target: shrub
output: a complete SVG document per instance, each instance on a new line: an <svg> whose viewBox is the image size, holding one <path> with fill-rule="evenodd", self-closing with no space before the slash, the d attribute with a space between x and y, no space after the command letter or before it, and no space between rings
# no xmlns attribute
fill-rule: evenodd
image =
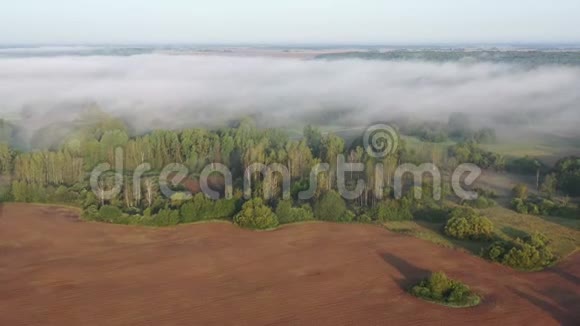
<svg viewBox="0 0 580 326"><path fill-rule="evenodd" d="M288 200L284 200L279 202L276 208L276 214L278 218L280 224L294 223L297 222L313 220L314 216L313 215L312 208L306 204L300 207L292 207L292 201Z"/></svg>
<svg viewBox="0 0 580 326"><path fill-rule="evenodd" d="M353 212L349 210L346 210L342 216L336 221L341 222L349 223L354 221L356 217L356 214Z"/></svg>
<svg viewBox="0 0 580 326"><path fill-rule="evenodd" d="M372 219L370 215L364 213L355 216L355 221L359 223L371 223L372 221Z"/></svg>
<svg viewBox="0 0 580 326"><path fill-rule="evenodd" d="M527 199L528 195L528 189L526 185L522 184L517 184L512 190L512 192L515 198L521 199L523 200Z"/></svg>
<svg viewBox="0 0 580 326"><path fill-rule="evenodd" d="M524 200L520 198L514 198L511 204L514 210L519 213L522 214L527 214L528 212L528 207Z"/></svg>
<svg viewBox="0 0 580 326"><path fill-rule="evenodd" d="M543 169L544 167L541 162L531 157L527 156L526 157L520 158L515 159L508 164L508 171L523 174L533 175L537 173L538 169Z"/></svg>
<svg viewBox="0 0 580 326"><path fill-rule="evenodd" d="M182 221L186 223L204 220L210 220L215 219L228 218L234 215L236 210L236 199L226 199L214 200L207 198L203 193L198 193L190 200L189 200L181 206L180 210Z"/></svg>
<svg viewBox="0 0 580 326"><path fill-rule="evenodd" d="M495 201L486 197L482 195L479 195L478 198L472 201L466 201L465 203L469 206L480 209L483 209L493 207L496 205Z"/></svg>
<svg viewBox="0 0 580 326"><path fill-rule="evenodd" d="M180 220L179 211L170 209L166 207L165 209L161 209L158 213L144 220L144 224L152 226L171 226L179 224Z"/></svg>
<svg viewBox="0 0 580 326"><path fill-rule="evenodd" d="M342 221L345 217L347 210L346 204L342 197L336 192L331 190L324 194L320 200L314 205L314 216L318 219L325 221Z"/></svg>
<svg viewBox="0 0 580 326"><path fill-rule="evenodd" d="M85 210L83 212L83 218L87 219L88 220L99 220L99 211L96 205L92 205L85 208Z"/></svg>
<svg viewBox="0 0 580 326"><path fill-rule="evenodd" d="M387 200L379 203L373 210L373 214L376 220L381 222L392 221L396 221L413 220L413 215L409 207L403 203L398 201Z"/></svg>
<svg viewBox="0 0 580 326"><path fill-rule="evenodd" d="M543 199L545 200L542 200L539 207L540 211L541 214L546 215L550 215L555 208L556 208L556 204L553 202L549 200Z"/></svg>
<svg viewBox="0 0 580 326"><path fill-rule="evenodd" d="M442 272L436 272L431 274L431 276L411 288L411 294L429 301L432 301L447 305L459 307L467 307L476 305L480 302L480 298L470 290L468 286L457 281L450 279Z"/></svg>
<svg viewBox="0 0 580 326"><path fill-rule="evenodd" d="M554 262L555 258L549 247L550 241L544 234L537 233L522 239L517 238L514 242L499 241L492 244L484 253L484 257L489 259L517 269L526 270L537 270L548 266Z"/></svg>
<svg viewBox="0 0 580 326"><path fill-rule="evenodd" d="M98 214L99 218L103 221L111 222L112 223L122 216L122 211L118 207L109 205L105 205L100 208Z"/></svg>
<svg viewBox="0 0 580 326"><path fill-rule="evenodd" d="M175 192L175 193L171 195L169 199L171 206L178 208L187 201L191 199L191 194L190 194L186 192Z"/></svg>
<svg viewBox="0 0 580 326"><path fill-rule="evenodd" d="M555 168L556 177L558 182L557 183L558 188L567 194L572 196L576 196L580 195L580 157L570 156L562 159L556 163Z"/></svg>
<svg viewBox="0 0 580 326"><path fill-rule="evenodd" d="M278 226L279 222L276 216L268 206L264 205L261 198L255 198L249 201L248 201L242 206L242 210L234 217L234 223L244 228L259 229L269 229Z"/></svg>
<svg viewBox="0 0 580 326"><path fill-rule="evenodd" d="M478 215L473 209L460 207L452 210L451 217L447 222L444 230L447 235L459 239L486 240L492 239L493 231L493 223L485 217Z"/></svg>
<svg viewBox="0 0 580 326"><path fill-rule="evenodd" d="M98 199L95 194L91 191L90 191L88 192L87 192L85 197L82 203L82 207L85 208L95 205L98 205Z"/></svg>
<svg viewBox="0 0 580 326"><path fill-rule="evenodd" d="M528 203L528 208L527 206L528 214L535 215L539 215L540 213L539 207L536 205L532 203Z"/></svg>
<svg viewBox="0 0 580 326"><path fill-rule="evenodd" d="M517 212L521 214L541 215L552 216L556 216L566 218L578 218L578 212L576 208L565 204L558 204L552 201L545 199L534 198L526 200L516 198L512 200L511 207Z"/></svg>
<svg viewBox="0 0 580 326"><path fill-rule="evenodd" d="M434 223L441 223L447 221L450 213L448 208L445 208L433 206L431 207L427 207L419 209L414 212L413 217L416 219L427 221Z"/></svg>
<svg viewBox="0 0 580 326"><path fill-rule="evenodd" d="M557 187L558 181L556 175L553 173L547 175L542 183L540 188L541 192L547 196L549 198L551 198L555 192Z"/></svg>

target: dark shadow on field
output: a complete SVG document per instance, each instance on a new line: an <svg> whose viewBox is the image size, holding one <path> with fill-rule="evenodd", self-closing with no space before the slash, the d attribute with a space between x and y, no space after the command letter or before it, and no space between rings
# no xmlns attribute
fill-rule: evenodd
<svg viewBox="0 0 580 326"><path fill-rule="evenodd" d="M545 221L566 227L575 230L580 230L580 218L578 217L563 217L553 216L539 215L538 217L544 220Z"/></svg>
<svg viewBox="0 0 580 326"><path fill-rule="evenodd" d="M578 321L580 320L580 309L578 309L580 303L580 299L578 295L572 291L559 288L548 291L545 293L537 293L531 294L523 292L514 288L508 287L511 291L521 298L526 300L550 315L562 325L578 325ZM541 297L550 298L547 300Z"/></svg>
<svg viewBox="0 0 580 326"><path fill-rule="evenodd" d="M502 227L501 231L507 235L508 236L514 239L516 238L520 238L523 239L529 235L527 232L521 230L510 226L505 226L507 227Z"/></svg>
<svg viewBox="0 0 580 326"><path fill-rule="evenodd" d="M392 277L402 289L406 291L412 286L419 282L423 279L429 276L431 272L416 266L410 263L406 260L394 255L391 253L379 253L379 256L388 264L398 270L403 277L401 278Z"/></svg>
<svg viewBox="0 0 580 326"><path fill-rule="evenodd" d="M547 270L549 271L572 283L576 285L580 285L580 277L559 269L557 267ZM580 293L578 295L580 298ZM580 310L580 306L578 309Z"/></svg>

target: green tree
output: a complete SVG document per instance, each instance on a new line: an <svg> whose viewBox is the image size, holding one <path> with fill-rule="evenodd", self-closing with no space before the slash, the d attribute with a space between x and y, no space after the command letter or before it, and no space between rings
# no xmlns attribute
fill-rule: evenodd
<svg viewBox="0 0 580 326"><path fill-rule="evenodd" d="M103 221L110 222L114 222L122 216L122 212L118 207L109 205L105 205L100 208L98 214L101 220Z"/></svg>
<svg viewBox="0 0 580 326"><path fill-rule="evenodd" d="M515 198L524 200L527 199L528 195L528 188L526 185L522 184L517 184L512 190L512 192Z"/></svg>
<svg viewBox="0 0 580 326"><path fill-rule="evenodd" d="M310 125L307 125L304 129L303 134L307 144L311 150L312 154L316 157L320 157L322 142L322 135L319 129L316 128Z"/></svg>
<svg viewBox="0 0 580 326"><path fill-rule="evenodd" d="M234 223L244 228L257 229L269 229L278 226L279 222L276 216L269 207L264 204L261 198L255 198L248 201L242 206L242 210L234 217Z"/></svg>
<svg viewBox="0 0 580 326"><path fill-rule="evenodd" d="M472 292L468 286L457 281L450 279L442 272L434 272L426 279L411 288L411 294L424 299L437 302L448 305L459 307L464 307L477 305L480 301L480 299L478 295Z"/></svg>
<svg viewBox="0 0 580 326"><path fill-rule="evenodd" d="M279 202L276 208L276 214L279 220L280 224L292 223L306 221L314 219L312 208L307 204L300 207L293 207L291 200L284 200Z"/></svg>
<svg viewBox="0 0 580 326"><path fill-rule="evenodd" d="M552 198L552 197L556 190L557 184L557 179L556 175L552 173L547 175L541 185L540 190L543 194L545 194L548 198Z"/></svg>
<svg viewBox="0 0 580 326"><path fill-rule="evenodd" d="M327 192L315 203L314 208L314 215L317 219L325 221L334 221L341 222L348 218L347 214L347 209L346 204L344 200L338 192L332 190Z"/></svg>
<svg viewBox="0 0 580 326"><path fill-rule="evenodd" d="M464 207L460 207L452 210L450 219L448 220L444 229L446 234L452 237L460 239L485 240L491 239L493 234L493 223L488 218L481 216L473 209Z"/></svg>

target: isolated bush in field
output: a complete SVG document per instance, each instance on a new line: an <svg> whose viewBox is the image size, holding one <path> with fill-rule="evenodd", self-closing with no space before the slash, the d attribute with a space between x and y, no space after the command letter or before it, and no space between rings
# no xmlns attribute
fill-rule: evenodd
<svg viewBox="0 0 580 326"><path fill-rule="evenodd" d="M429 301L432 301L447 305L459 307L465 307L477 305L480 301L480 297L473 293L468 286L449 278L443 272L436 272L431 274L431 276L411 288L411 294Z"/></svg>
<svg viewBox="0 0 580 326"><path fill-rule="evenodd" d="M313 220L314 218L313 214L312 209L308 204L303 205L300 207L293 207L291 200L284 200L279 202L276 208L276 215L278 218L280 224L294 223L297 222Z"/></svg>
<svg viewBox="0 0 580 326"><path fill-rule="evenodd" d="M345 217L347 210L346 204L340 194L332 190L327 192L315 203L314 208L314 215L317 219L325 221L342 221Z"/></svg>
<svg viewBox="0 0 580 326"><path fill-rule="evenodd" d="M261 198L254 198L243 204L242 209L234 218L234 223L242 227L253 229L268 229L276 227L279 223L277 218L270 208L264 204Z"/></svg>
<svg viewBox="0 0 580 326"><path fill-rule="evenodd" d="M517 184L512 190L513 196L516 198L524 200L527 199L528 195L528 188L526 185L522 184Z"/></svg>
<svg viewBox="0 0 580 326"><path fill-rule="evenodd" d="M487 218L479 215L477 212L470 208L459 207L452 210L450 219L448 220L444 230L447 235L459 239L484 240L490 240L493 234L493 223Z"/></svg>

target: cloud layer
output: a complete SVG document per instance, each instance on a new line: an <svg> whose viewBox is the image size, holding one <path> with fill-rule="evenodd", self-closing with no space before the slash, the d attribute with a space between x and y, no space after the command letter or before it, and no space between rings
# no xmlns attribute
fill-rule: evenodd
<svg viewBox="0 0 580 326"><path fill-rule="evenodd" d="M261 122L274 126L284 126L296 121L321 122L320 114L324 112L324 123L364 124L374 120L383 121L401 114L445 120L449 112L467 112L483 121L493 117L518 116L534 116L539 127L555 124L560 128L575 128L580 121L580 68L549 66L530 69L506 65L447 63L360 61L356 60L330 61L245 57L178 55L158 55L153 54L123 57L105 56L33 58L0 58L0 116L24 117L34 129L54 121L73 119L76 110L93 101L103 109L125 117L139 131L155 128L178 128L190 125L204 125L246 115L256 115Z"/></svg>

